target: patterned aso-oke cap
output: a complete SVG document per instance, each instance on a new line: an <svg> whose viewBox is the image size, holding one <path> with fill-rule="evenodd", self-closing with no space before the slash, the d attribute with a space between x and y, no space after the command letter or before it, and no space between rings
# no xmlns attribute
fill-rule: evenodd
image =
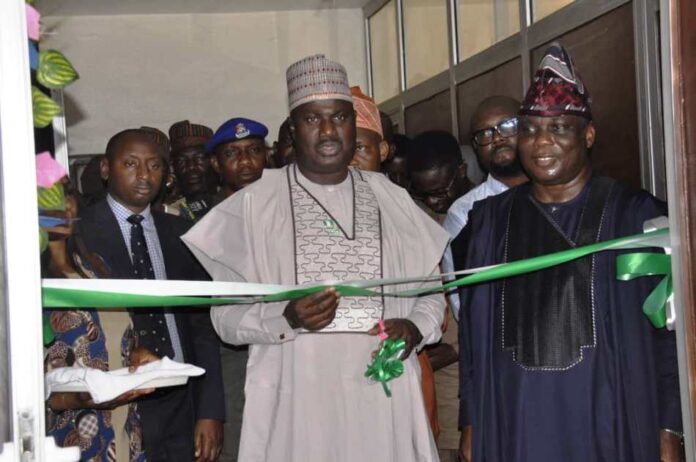
<svg viewBox="0 0 696 462"><path fill-rule="evenodd" d="M169 130L169 135L171 142L171 147L172 151L178 151L184 148L192 146L204 146L213 135L213 130L207 126L196 124L191 124L187 119L173 124Z"/></svg>
<svg viewBox="0 0 696 462"><path fill-rule="evenodd" d="M563 46L556 42L549 46L537 69L532 83L521 105L520 114L527 115L551 117L566 114L579 116L591 120L591 99L588 92L567 51Z"/></svg>
<svg viewBox="0 0 696 462"><path fill-rule="evenodd" d="M158 129L153 127L142 126L140 129L142 131L152 138L158 146L160 148L161 154L165 159L169 159L171 147L169 139L165 133Z"/></svg>
<svg viewBox="0 0 696 462"><path fill-rule="evenodd" d="M337 99L352 102L351 92L345 68L340 64L327 59L324 55L318 54L301 59L288 67L286 74L288 93L288 102L290 111L303 104L313 101Z"/></svg>
<svg viewBox="0 0 696 462"><path fill-rule="evenodd" d="M353 104L356 114L356 128L363 128L378 133L381 138L383 138L383 133L379 111L373 99L363 93L359 86L350 87L353 98Z"/></svg>

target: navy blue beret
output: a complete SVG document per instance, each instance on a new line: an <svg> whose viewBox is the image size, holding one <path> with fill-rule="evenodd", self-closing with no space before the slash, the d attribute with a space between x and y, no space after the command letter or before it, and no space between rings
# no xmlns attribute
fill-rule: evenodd
<svg viewBox="0 0 696 462"><path fill-rule="evenodd" d="M228 142L250 138L264 138L268 135L268 130L266 126L254 120L243 118L234 118L227 121L220 126L206 145L206 151L211 154L217 146Z"/></svg>

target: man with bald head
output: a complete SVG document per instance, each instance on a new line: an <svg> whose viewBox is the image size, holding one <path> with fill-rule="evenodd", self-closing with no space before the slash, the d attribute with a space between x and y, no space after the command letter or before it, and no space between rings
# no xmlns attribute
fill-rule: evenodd
<svg viewBox="0 0 696 462"><path fill-rule="evenodd" d="M482 101L476 109L471 119L471 143L475 150L479 164L488 174L486 181L473 189L453 203L449 209L444 225L454 238L459 233L466 223L467 215L474 202L502 192L527 180L517 154L518 113L520 102L513 98L502 96L491 96Z"/></svg>
<svg viewBox="0 0 696 462"><path fill-rule="evenodd" d="M432 462L439 459L427 418L420 386L420 371L414 350L439 340L445 305L442 294L415 298L341 297L334 287L290 302L276 302L215 308L212 321L224 342L250 345L245 390L246 396L239 459L246 462L275 461L321 462L338 461ZM356 117L345 68L321 55L307 57L290 66L287 71L290 129L294 139L295 163L280 169L266 170L263 177L219 204L183 238L215 280L285 284L314 284L361 279L374 279L438 274L440 261L448 235L416 206L404 190L393 185L383 174L349 167L356 145ZM391 382L392 398L364 377L365 369L380 342L378 322L383 319L386 336L405 341L403 375Z"/></svg>
<svg viewBox="0 0 696 462"><path fill-rule="evenodd" d="M105 156L100 165L102 179L106 180L108 195L80 212L79 229L88 251L98 254L104 261L114 279L154 279L203 280L208 278L179 238L191 225L181 218L153 210L150 205L162 186L162 177L165 170L163 152L150 134L142 129L129 129L114 135L107 144ZM183 461L211 462L217 459L222 442L222 423L224 419L223 395L220 368L219 343L209 319L209 310L186 310L180 308L172 312L159 308L138 308L130 312L130 325L122 344L149 350L150 355L134 355L130 366L137 366L139 362L166 356L175 361L195 364L205 369L205 375L183 387L162 389L138 401L132 417L141 420L143 450L148 461Z"/></svg>
<svg viewBox="0 0 696 462"><path fill-rule="evenodd" d="M483 100L477 107L471 119L471 143L475 150L479 164L488 174L486 181L474 188L454 202L449 209L443 225L453 240L466 225L468 214L474 203L490 196L499 194L511 187L528 181L517 154L518 113L520 102L513 98L504 96L492 96ZM443 272L453 272L451 250L448 248L443 259ZM459 299L456 294L449 296L454 315L458 317Z"/></svg>

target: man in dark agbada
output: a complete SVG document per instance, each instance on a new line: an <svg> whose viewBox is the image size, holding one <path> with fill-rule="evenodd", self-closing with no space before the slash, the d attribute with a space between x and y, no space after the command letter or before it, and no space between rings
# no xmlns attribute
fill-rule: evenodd
<svg viewBox="0 0 696 462"><path fill-rule="evenodd" d="M461 290L460 349L462 452L466 460L494 462L565 461L636 461L679 460L681 421L674 333L652 326L640 307L656 281L643 278L632 282L617 282L615 264L617 252L603 252L549 269ZM519 155L531 181L475 204L465 228L452 244L456 270L528 258L641 232L644 221L665 214L666 205L644 191L632 191L608 178L593 175L588 152L596 139L587 92L565 48L553 43L544 56L522 106L518 143Z"/></svg>

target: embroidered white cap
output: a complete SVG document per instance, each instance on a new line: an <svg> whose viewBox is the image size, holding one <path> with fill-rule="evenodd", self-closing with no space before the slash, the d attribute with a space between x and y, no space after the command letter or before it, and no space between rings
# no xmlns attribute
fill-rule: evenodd
<svg viewBox="0 0 696 462"><path fill-rule="evenodd" d="M289 66L286 73L289 109L290 111L303 104L313 101L336 99L352 102L351 92L345 68L339 63L329 60L322 53L301 59Z"/></svg>

